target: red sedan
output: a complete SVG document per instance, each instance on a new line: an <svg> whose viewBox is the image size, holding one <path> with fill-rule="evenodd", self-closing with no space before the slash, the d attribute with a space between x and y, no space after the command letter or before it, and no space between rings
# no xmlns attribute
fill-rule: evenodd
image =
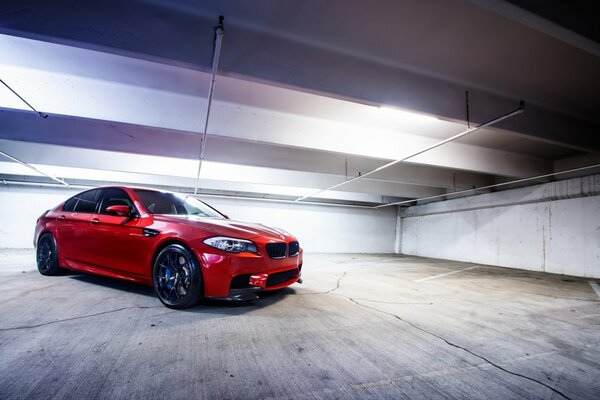
<svg viewBox="0 0 600 400"><path fill-rule="evenodd" d="M37 221L34 238L38 269L42 275L56 275L64 268L123 279L153 286L159 298L167 307L182 308L196 305L203 297L236 300L256 299L256 290L276 290L301 281L302 251L296 239L285 231L260 225L233 221L223 214L192 196L142 188L104 187L82 192L43 214Z"/></svg>

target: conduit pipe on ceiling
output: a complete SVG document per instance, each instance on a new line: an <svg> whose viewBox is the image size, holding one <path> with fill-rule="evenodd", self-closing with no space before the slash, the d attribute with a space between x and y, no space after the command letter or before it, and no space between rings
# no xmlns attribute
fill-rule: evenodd
<svg viewBox="0 0 600 400"><path fill-rule="evenodd" d="M87 185L73 185L65 186L60 184L43 182L22 181L14 180L0 179L0 183L7 186L9 185L24 186L41 187L45 187L65 189L86 189L95 188L99 186Z"/></svg>
<svg viewBox="0 0 600 400"><path fill-rule="evenodd" d="M361 174L351 179L339 183L305 196L300 197L294 201L298 202L313 197L328 190L332 190L379 172L394 165L408 160L436 148L445 144L453 141L478 130L492 125L523 112L525 107L524 101L520 101L520 105L517 109L480 125L466 130L449 138L441 141L400 159L395 160L377 168L364 174Z"/></svg>
<svg viewBox="0 0 600 400"><path fill-rule="evenodd" d="M0 83L1 83L7 88L24 103L33 111L39 115L40 117L44 119L48 117L48 115L41 112L36 109L28 102L13 89L5 82L1 79L0 78Z"/></svg>
<svg viewBox="0 0 600 400"><path fill-rule="evenodd" d="M589 166L571 169L570 170L562 171L515 180L501 183L474 188L456 191L444 194L424 197L416 199L402 201L384 204L372 207L377 209L385 207L401 205L421 201L445 197L459 194L463 194L480 190L485 190L493 188L511 185L549 177L573 173L600 167L600 164L595 164Z"/></svg>
<svg viewBox="0 0 600 400"><path fill-rule="evenodd" d="M50 175L25 162L18 159L0 150L0 155L1 155L24 166L33 170L38 173L47 177L55 181L60 183L65 186L69 186L69 184L63 180Z"/></svg>
<svg viewBox="0 0 600 400"><path fill-rule="evenodd" d="M309 205L319 205L337 207L359 208L364 209L377 209L385 207L401 205L426 200L467 193L515 184L556 176L583 171L596 168L600 168L600 164L595 164L589 166L583 167L520 179L507 182L452 192L444 194L419 198L397 202L383 204L375 206L368 206L349 204L318 202L307 202L302 204ZM264 198L248 196L230 195L204 194L200 193L195 196L203 197L226 198L285 203L298 204L298 202L294 200ZM31 186L46 187L66 188L65 186L51 183L39 182L19 181L2 179L0 182L5 185ZM68 188L73 189L85 189L99 187L92 185L69 185Z"/></svg>
<svg viewBox="0 0 600 400"><path fill-rule="evenodd" d="M214 91L215 79L220 58L222 39L225 32L224 27L224 17L219 15L219 23L215 29L215 36L213 60L207 100L207 104L204 127L202 135L198 166L194 194L197 194L202 164L204 157L207 135L207 131L213 95Z"/></svg>
<svg viewBox="0 0 600 400"><path fill-rule="evenodd" d="M255 201L298 204L294 200L254 197L250 196L230 195L207 194L199 193L194 196L198 197L225 198L232 199L239 199ZM68 188L62 185L52 183L23 181L0 179L1 184L8 185L40 187L61 188ZM304 205L317 205L337 207L357 208L364 209L373 209L375 206L336 203L318 202L308 202ZM100 187L101 186L87 185L69 185L68 189L88 189ZM180 192L181 193L187 193L185 192Z"/></svg>

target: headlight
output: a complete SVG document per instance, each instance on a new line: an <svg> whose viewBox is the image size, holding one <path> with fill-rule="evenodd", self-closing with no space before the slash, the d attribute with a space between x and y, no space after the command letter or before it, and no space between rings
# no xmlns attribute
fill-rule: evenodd
<svg viewBox="0 0 600 400"><path fill-rule="evenodd" d="M252 242L247 240L225 237L213 237L207 239L203 241L206 245L225 251L234 253L247 252L256 253L257 251L256 245Z"/></svg>

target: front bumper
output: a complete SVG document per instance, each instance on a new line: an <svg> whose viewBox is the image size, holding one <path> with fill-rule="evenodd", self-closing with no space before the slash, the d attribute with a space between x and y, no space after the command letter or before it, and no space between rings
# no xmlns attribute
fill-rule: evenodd
<svg viewBox="0 0 600 400"><path fill-rule="evenodd" d="M302 283L300 268L294 268L294 269L268 275L263 273L250 275L246 274L236 276L232 279L228 295L223 297L211 296L205 296L211 299L217 300L236 301L245 301L256 300L258 297L256 293L260 291L269 290L275 290L286 287L297 282Z"/></svg>
<svg viewBox="0 0 600 400"><path fill-rule="evenodd" d="M259 290L275 290L289 286L301 280L302 258L302 251L297 256L280 259L272 259L267 256L251 253L227 254L220 252L206 252L197 255L201 261L204 283L204 297L232 300L245 300L256 298L255 292Z"/></svg>

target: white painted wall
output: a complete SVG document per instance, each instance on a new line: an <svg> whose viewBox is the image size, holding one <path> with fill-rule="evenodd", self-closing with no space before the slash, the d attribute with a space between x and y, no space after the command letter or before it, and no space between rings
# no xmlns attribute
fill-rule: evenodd
<svg viewBox="0 0 600 400"><path fill-rule="evenodd" d="M573 275L600 278L600 174L546 184L412 207L403 210L398 215L393 207L374 210L302 204L292 204L239 199L206 198L207 202L235 219L266 224L284 229L297 236L307 252L401 253L406 254ZM40 214L79 191L67 189L8 186L0 185L0 248L31 248L34 224Z"/></svg>
<svg viewBox="0 0 600 400"><path fill-rule="evenodd" d="M600 278L600 174L545 184L412 207L401 211L401 252L404 254L454 260L580 276Z"/></svg>
<svg viewBox="0 0 600 400"><path fill-rule="evenodd" d="M260 223L281 228L291 233L297 237L305 251L312 252L383 253L393 253L396 236L396 210L392 208L375 210L302 204L295 204L236 199L207 198L206 201L233 219ZM0 186L0 248L31 248L35 222L38 217L46 210L53 207L81 190L12 186Z"/></svg>
<svg viewBox="0 0 600 400"><path fill-rule="evenodd" d="M232 218L244 221L259 222L267 225L281 228L296 236L305 250L309 252L373 253L393 253L396 234L395 210L376 210L340 207L280 203L232 199L207 198L206 201Z"/></svg>
<svg viewBox="0 0 600 400"><path fill-rule="evenodd" d="M33 237L36 220L45 211L57 205L68 198L83 190L59 189L50 188L42 189L27 187L0 185L0 248L33 248Z"/></svg>

